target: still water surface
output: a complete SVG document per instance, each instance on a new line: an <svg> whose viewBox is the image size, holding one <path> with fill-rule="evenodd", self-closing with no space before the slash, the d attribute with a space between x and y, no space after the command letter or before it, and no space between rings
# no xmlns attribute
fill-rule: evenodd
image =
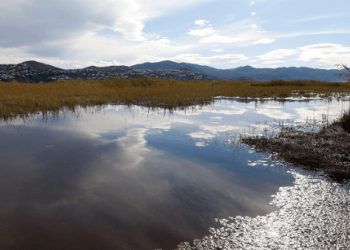
<svg viewBox="0 0 350 250"><path fill-rule="evenodd" d="M108 105L97 113L94 109L87 112L83 109L74 114L63 112L57 117L48 116L45 120L39 117L24 121L17 119L0 125L0 249L175 249L180 242L190 242L209 234L208 227L218 228L222 226L214 219L235 218L268 218L283 210L274 197L297 186L299 178L312 178L301 170L292 173L285 167L277 167L267 161L265 155L257 154L250 148L232 147L233 135L253 128L263 130L263 123L280 122L303 122L307 119L322 119L322 113L332 119L340 116L342 110L349 106L349 101L324 102L317 100L307 102L290 100L284 103L272 102L261 103L219 99L209 106L194 106L187 109L174 111L154 110L139 106ZM348 218L349 212L347 205L338 216ZM295 199L283 197L285 206L295 203ZM254 225L249 231L256 240L262 234L253 230ZM348 193L343 194L343 204L348 204ZM298 214L298 207L291 207L292 214ZM265 239L264 243L268 250L271 240ZM260 249L246 246L242 249Z"/></svg>

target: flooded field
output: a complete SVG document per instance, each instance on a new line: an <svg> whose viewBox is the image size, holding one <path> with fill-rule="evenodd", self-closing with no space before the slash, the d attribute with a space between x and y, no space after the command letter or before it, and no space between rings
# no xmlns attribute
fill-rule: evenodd
<svg viewBox="0 0 350 250"><path fill-rule="evenodd" d="M262 103L246 101L218 99L209 106L193 106L171 112L139 106L108 105L102 108L77 109L75 113L62 112L56 117L48 115L44 120L39 114L25 121L19 119L0 123L0 249L176 249L181 242L183 249L191 249L186 242L195 243L199 250L211 245L211 249L322 249L345 249L350 243L349 234L350 196L347 186L342 186L298 169L290 171L290 167L277 166L269 161L268 155L258 154L251 148L237 143L237 134L247 132L264 133L265 124L277 123L296 124L312 119L336 119L349 105L349 100L326 102L318 100L305 101L289 100L283 103L273 101Z"/></svg>

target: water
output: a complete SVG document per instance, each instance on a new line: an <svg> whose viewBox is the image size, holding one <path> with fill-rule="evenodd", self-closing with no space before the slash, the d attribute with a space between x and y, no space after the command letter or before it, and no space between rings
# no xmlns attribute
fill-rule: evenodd
<svg viewBox="0 0 350 250"><path fill-rule="evenodd" d="M278 167L268 161L266 155L254 153L252 149L235 144L235 133L252 131L264 133L264 123L279 122L298 124L308 119L322 119L322 114L327 115L330 120L340 116L341 111L349 106L349 101L327 103L315 100L309 102L289 101L282 103L274 102L260 103L218 99L214 104L207 106L196 106L170 113L161 109L153 110L138 106L108 105L97 113L95 108L87 112L78 110L75 114L63 112L57 117L49 116L44 120L38 116L24 122L19 119L0 124L0 249L175 249L180 242L188 242L210 235L208 228L222 226L214 220L240 216L247 218L270 218L273 214L276 222L284 206L295 203L292 199L284 199L284 205L276 206L276 198L284 189L293 189L298 183L298 178L315 178L300 170L290 173L286 167ZM289 208L289 212L298 214L299 208ZM340 216L349 216L349 211L343 209ZM333 226L337 223L332 219L327 225ZM276 242L270 239L264 242L268 245ZM250 229L251 236L260 232ZM332 192L330 188L324 188L325 192ZM315 216L322 220L327 217ZM347 239L339 241L342 245ZM296 230L294 234L302 234ZM318 236L323 234L317 231Z"/></svg>
<svg viewBox="0 0 350 250"><path fill-rule="evenodd" d="M342 188L337 184L328 182L320 178L302 175L294 171L290 171L296 179L293 187L281 187L271 203L282 209L276 212L273 212L265 216L258 216L253 218L245 216L229 217L229 219L215 219L223 226L219 229L211 228L209 230L211 234L200 240L194 240L196 249L226 249L311 249L349 249L350 235L350 223L349 218L350 206L350 191ZM183 249L191 249L188 242L180 244Z"/></svg>

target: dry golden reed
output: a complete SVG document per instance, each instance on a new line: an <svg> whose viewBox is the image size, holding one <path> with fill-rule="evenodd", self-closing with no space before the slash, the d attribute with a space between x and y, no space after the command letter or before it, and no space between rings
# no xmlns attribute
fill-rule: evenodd
<svg viewBox="0 0 350 250"><path fill-rule="evenodd" d="M221 96L229 97L256 98L261 100L265 98L283 99L287 97L312 97L317 95L323 98L328 98L331 96L342 96L349 95L350 91L350 82L339 82L303 81L299 80L293 81L274 80L266 82L236 82L223 80L217 81L201 81L197 80L189 81L178 81L171 79L138 78L130 79L117 79L113 78L105 80L78 80L60 81L43 84L8 82L0 82L0 117L2 118L32 114L40 111L49 112L57 111L61 108L73 108L77 105L97 105L111 103L136 104L145 104L149 106L159 106L171 109L176 107L194 104L202 104L212 101L214 97Z"/></svg>

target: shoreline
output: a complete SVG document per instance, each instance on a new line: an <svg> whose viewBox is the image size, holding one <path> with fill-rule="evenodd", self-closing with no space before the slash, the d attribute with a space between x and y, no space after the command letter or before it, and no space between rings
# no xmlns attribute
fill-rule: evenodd
<svg viewBox="0 0 350 250"><path fill-rule="evenodd" d="M282 127L280 132L274 136L259 136L255 135L251 136L241 136L241 142L253 148L259 153L266 153L271 154L272 161L280 161L294 168L298 167L311 172L323 172L324 175L341 184L346 184L350 179L350 110L343 113L342 117L338 119L331 124L323 127L317 132L305 132L293 127Z"/></svg>

